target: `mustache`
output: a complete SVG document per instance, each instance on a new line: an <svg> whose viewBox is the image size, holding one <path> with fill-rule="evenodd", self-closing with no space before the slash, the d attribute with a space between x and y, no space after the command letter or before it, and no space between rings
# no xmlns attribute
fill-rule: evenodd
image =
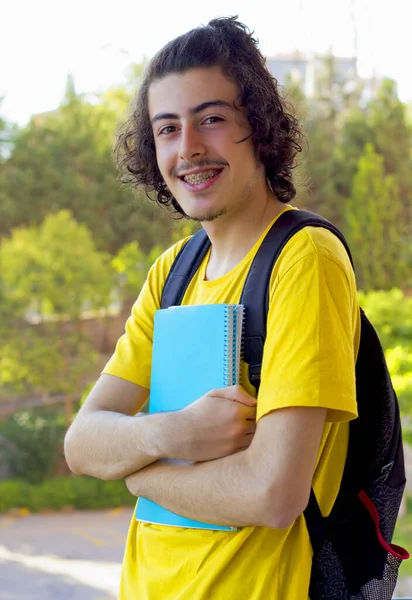
<svg viewBox="0 0 412 600"><path fill-rule="evenodd" d="M186 162L186 163L180 165L178 169L174 169L172 173L174 177L178 177L182 174L189 170L201 168L220 168L228 165L228 163L222 159L217 159L212 161L208 160L204 160L193 163Z"/></svg>

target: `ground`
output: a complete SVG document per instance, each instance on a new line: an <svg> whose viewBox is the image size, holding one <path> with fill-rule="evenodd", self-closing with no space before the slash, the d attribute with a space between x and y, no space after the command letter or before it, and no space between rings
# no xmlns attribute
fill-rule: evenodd
<svg viewBox="0 0 412 600"><path fill-rule="evenodd" d="M0 515L0 600L112 600L117 598L121 563L129 524L132 514L132 508L101 511L78 511L68 514L56 513L22 516Z"/></svg>

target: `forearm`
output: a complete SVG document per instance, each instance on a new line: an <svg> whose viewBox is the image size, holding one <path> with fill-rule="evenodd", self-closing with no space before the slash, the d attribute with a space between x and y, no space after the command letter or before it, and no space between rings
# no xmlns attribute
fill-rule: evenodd
<svg viewBox="0 0 412 600"><path fill-rule="evenodd" d="M72 471L78 474L84 474L107 480L112 479L120 479L143 468L159 459L173 454L176 434L180 426L180 415L176 413L166 413L151 415L140 413L136 416L130 416L110 411L101 410L84 414L79 420L74 422L66 436L65 443L65 453L68 464Z"/></svg>
<svg viewBox="0 0 412 600"><path fill-rule="evenodd" d="M165 508L188 518L221 525L238 526L248 526L265 525L269 518L266 514L266 494L257 480L255 472L250 462L247 450L216 460L202 463L186 464L160 461L128 477L126 481L129 489L135 496L142 496L161 504Z"/></svg>

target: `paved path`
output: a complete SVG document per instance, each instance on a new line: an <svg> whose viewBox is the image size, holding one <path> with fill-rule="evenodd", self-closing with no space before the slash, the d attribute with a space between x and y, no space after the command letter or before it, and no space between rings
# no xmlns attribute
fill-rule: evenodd
<svg viewBox="0 0 412 600"><path fill-rule="evenodd" d="M132 508L97 511L78 511L66 514L57 513L30 515L24 517L0 515L0 600L113 600L117 598L121 564L128 527L132 513Z"/></svg>

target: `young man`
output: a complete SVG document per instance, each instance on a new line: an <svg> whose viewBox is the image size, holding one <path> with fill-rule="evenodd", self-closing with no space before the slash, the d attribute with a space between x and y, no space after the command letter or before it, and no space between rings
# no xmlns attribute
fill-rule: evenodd
<svg viewBox="0 0 412 600"><path fill-rule="evenodd" d="M338 491L347 452L349 421L356 417L355 364L360 328L354 274L343 246L329 230L306 227L287 243L272 272L266 341L258 399L245 374L241 386L211 391L180 412L137 416L149 397L154 313L159 308L164 281L185 239L165 252L153 265L114 353L66 436L66 454L71 470L105 479L125 478L131 494L147 497L188 518L241 527L236 531L204 531L144 524L132 519L124 559L120 598L124 600L213 600L230 598L254 600L300 600L308 597L312 551L303 514L312 485L324 516L330 512ZM170 42L150 63L138 96L134 114L119 141L123 164L134 183L156 193L157 201L202 224L211 241L211 249L187 290L182 304L238 302L250 265L268 229L284 210L295 210L288 204L296 194L291 173L302 136L297 120L289 114L251 34L234 19L217 19ZM163 458L187 459L195 464L168 463Z"/></svg>

